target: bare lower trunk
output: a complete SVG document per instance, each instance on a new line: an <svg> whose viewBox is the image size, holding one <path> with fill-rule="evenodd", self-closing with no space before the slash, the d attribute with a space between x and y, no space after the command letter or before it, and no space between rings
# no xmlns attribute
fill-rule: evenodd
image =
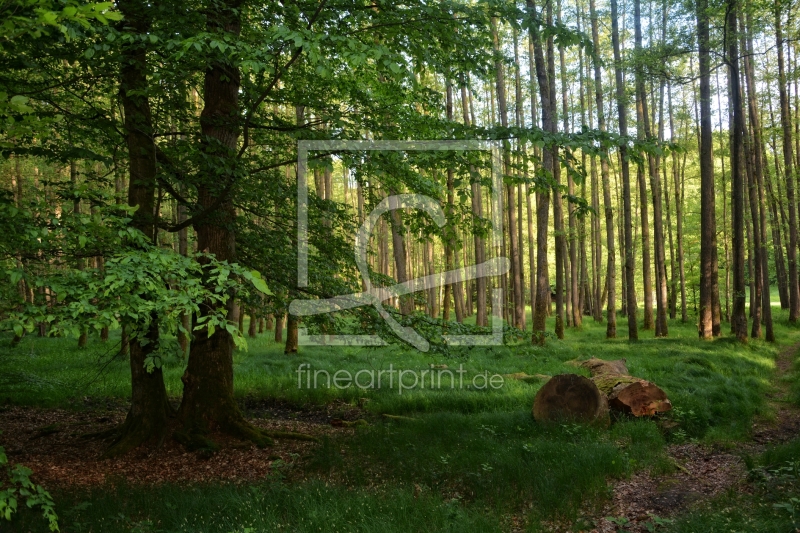
<svg viewBox="0 0 800 533"><path fill-rule="evenodd" d="M607 260L606 271L607 302L606 307L607 311L606 318L607 323L606 332L606 338L616 338L616 266L614 229L614 220L610 186L608 161L607 157L601 157L601 177L603 193L606 234ZM597 57L593 59L595 94L598 122L598 126L603 133L607 130L606 125L600 61ZM590 11L592 31L592 38L595 48L599 49L598 21L595 5L595 0L590 0Z"/></svg>
<svg viewBox="0 0 800 533"><path fill-rule="evenodd" d="M636 312L637 308L634 275L634 256L632 228L632 218L631 195L629 163L627 151L627 144L621 143L619 148L621 167L622 185L623 217L625 261L625 276L626 308L628 319L628 331L630 340L638 340L638 326L636 320ZM618 108L620 136L627 137L627 101L623 84L617 12L617 0L611 0L612 37L614 52L617 106Z"/></svg>
<svg viewBox="0 0 800 533"><path fill-rule="evenodd" d="M151 136L152 128L150 106L146 96L147 86L146 50L139 45L123 48L123 65L120 71L120 100L124 109L126 139L130 163L130 183L128 193L128 204L137 207L130 224L152 240L155 232L155 222L153 218L154 196L156 185L155 148ZM128 333L136 329L136 324L128 323L123 324L121 352L129 351L130 355L131 383L132 389L131 404L125 421L119 429L111 446L106 452L106 456L121 455L145 443L158 445L165 436L168 418L174 413L168 401L161 368L152 368L149 372L145 365L146 360L159 342L158 317L154 316L147 331L136 331L136 335L129 340ZM118 4L128 26L132 27L136 33L144 34L149 30L150 20L147 6L137 1L126 1Z"/></svg>
<svg viewBox="0 0 800 533"><path fill-rule="evenodd" d="M548 275L548 228L550 187L537 187L536 195L537 203L536 213L537 225L536 280L536 297L534 303L532 326L532 343L543 345L545 341L546 319L549 313L550 299L550 291ZM546 65L542 46L542 37L534 20L532 22L529 37L533 43L536 74L540 93L543 129L548 132L556 131L553 113L554 106L552 101L553 93L548 77L548 65ZM545 172L552 173L556 163L557 149L554 144L543 149L543 165ZM537 17L535 1L527 0L529 15L532 19ZM552 10L548 8L548 22L552 23ZM552 61L552 45L548 46L548 53Z"/></svg>
<svg viewBox="0 0 800 533"><path fill-rule="evenodd" d="M230 160L234 161L239 138L239 102L240 76L237 66L213 60L207 67L204 80L204 108L200 116L201 128L204 141L202 147L206 159L211 162L196 190L200 209L214 210L213 216L200 219L194 224L199 249L214 254L218 261L236 261L236 242L233 226L235 212L226 188L231 186L236 177L230 169ZM198 334L192 343L186 370L183 376L184 392L179 412L182 429L175 436L188 447L201 447L214 445L204 436L209 432L218 431L262 445L270 443L270 439L244 419L234 399L233 368L233 338L225 328L217 328L212 335ZM210 32L238 35L241 26L238 0L216 3L208 14L207 25ZM226 305L228 316L232 314L235 296L231 294Z"/></svg>
<svg viewBox="0 0 800 533"><path fill-rule="evenodd" d="M775 27L776 31L776 45L778 53L778 80L780 104L780 111L783 139L784 177L785 175L789 222L787 254L788 266L789 318L789 323L796 323L800 318L800 281L798 277L797 252L798 244L798 226L797 207L795 203L795 182L792 140L790 107L786 88L788 84L785 72L784 62L781 3L776 3Z"/></svg>
<svg viewBox="0 0 800 533"><path fill-rule="evenodd" d="M745 308L745 290L744 258L745 254L744 231L744 167L743 140L744 126L741 102L741 92L739 80L738 54L737 15L736 0L728 0L728 9L727 26L731 36L727 52L727 59L729 74L729 102L733 112L731 139L731 176L732 188L731 201L733 257L733 302L731 318L732 333L742 342L747 341L747 318Z"/></svg>
<svg viewBox="0 0 800 533"><path fill-rule="evenodd" d="M712 152L712 144L710 74L708 7L706 0L699 0L697 6L697 18L699 50L700 86L700 162L701 184L701 234L699 332L701 338L709 339L713 337L713 297L714 287L717 283L717 273L714 269L714 258L716 247L716 233L714 175Z"/></svg>

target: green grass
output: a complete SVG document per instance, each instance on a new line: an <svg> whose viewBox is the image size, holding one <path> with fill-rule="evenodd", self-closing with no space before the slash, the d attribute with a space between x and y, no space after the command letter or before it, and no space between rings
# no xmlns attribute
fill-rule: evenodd
<svg viewBox="0 0 800 533"><path fill-rule="evenodd" d="M497 516L487 515L476 509L470 509L432 494L414 495L412 490L405 488L392 488L377 492L349 490L315 481L289 487L277 480L249 486L219 485L186 487L170 485L151 488L117 487L100 487L93 491L56 494L64 532L77 533L89 532L174 533L273 533L283 531L294 533L349 532L497 532L502 531ZM28 510L12 526L14 531L46 532L43 520Z"/></svg>
<svg viewBox="0 0 800 533"><path fill-rule="evenodd" d="M239 398L276 399L299 407L318 406L337 400L354 404L364 397L371 425L357 428L355 436L326 440L305 465L291 470L287 481L274 480L250 487L214 486L101 489L89 494L71 492L55 495L67 531L207 531L211 532L270 531L309 531L335 531L334 523L344 531L508 530L509 515L521 516L535 532L543 518L572 522L609 495L608 482L644 467L662 471L673 468L662 452L665 442L690 439L728 443L746 439L754 416L770 414L764 399L774 373L774 358L780 347L800 340L800 329L785 327L785 313L775 308L777 347L757 340L743 346L725 338L708 342L698 341L694 324L670 321L669 339L654 339L651 332L640 332L641 341L605 340L605 325L586 320L580 332L568 328L566 341L550 340L544 348L526 344L455 351L447 357L399 348L302 347L299 355L286 356L270 333L249 341L249 350L235 353L236 394ZM498 390L477 390L466 386L476 374L553 374L585 371L564 363L592 356L608 359L625 358L631 373L657 383L667 392L676 408L670 416L678 425L667 431L651 420L620 420L604 431L567 424L544 427L534 423L529 412L540 384L509 380ZM115 356L114 335L107 345L93 339L87 349L79 350L74 340L27 337L14 349L5 348L0 356L0 401L29 406L81 408L103 400L122 403L130 396L128 360ZM399 369L422 371L434 364L466 369L463 388L450 389L446 379L439 390L426 387L400 392L383 381L381 389L298 388L297 367L302 363L327 372ZM165 379L169 395L179 398L184 362L176 358L165 362ZM382 413L412 417L418 421L381 420ZM34 531L35 518L27 515L24 526ZM620 319L617 331L626 332L625 319ZM305 477L313 481L290 481Z"/></svg>
<svg viewBox="0 0 800 533"><path fill-rule="evenodd" d="M525 508L530 510L530 519L561 517L575 519L582 502L603 499L608 493L607 480L624 476L643 465L670 467L660 454L664 441L655 424L643 421L626 421L618 423L609 432L572 424L536 425L526 411L507 413L484 413L467 415L450 413L431 414L418 421L398 421L359 429L355 438L325 443L317 452L309 468L328 479L358 487L387 483L415 484L423 489L494 509L499 513ZM338 451L347 445L344 455Z"/></svg>

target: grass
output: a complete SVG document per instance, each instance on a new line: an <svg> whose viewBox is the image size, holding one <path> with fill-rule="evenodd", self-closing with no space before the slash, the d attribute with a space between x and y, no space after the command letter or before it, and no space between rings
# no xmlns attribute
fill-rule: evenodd
<svg viewBox="0 0 800 533"><path fill-rule="evenodd" d="M249 350L234 354L237 397L277 399L299 407L328 404L334 400L356 404L362 397L368 413L402 415L418 421L373 419L370 426L357 428L355 436L325 441L300 471L288 470L286 480L274 479L261 485L134 488L103 488L91 493L62 493L55 496L67 531L173 532L184 531L234 532L253 531L353 531L508 530L511 515L526 521L529 530L537 531L542 520L578 521L609 494L608 482L644 467L664 472L673 467L662 452L666 442L692 439L728 444L747 439L754 415L770 415L764 397L770 388L777 348L800 340L800 330L777 325L778 347L755 340L744 346L724 338L709 342L697 341L695 325L670 320L670 338L656 339L644 331L639 342L605 339L605 327L588 319L579 332L567 329L567 339L536 347L524 344L466 349L443 356L396 348L302 347L300 355L286 356L270 333L249 341ZM606 432L565 423L544 427L534 423L529 412L540 383L506 380L501 389L450 388L446 379L442 389L420 388L400 392L383 381L381 388L298 387L297 367L302 363L326 372L398 369L423 371L437 365L466 369L465 386L478 374L531 374L586 373L565 363L592 356L608 359L626 358L630 373L657 383L667 392L675 407L670 417L678 424L667 431L653 420L619 420ZM0 356L0 399L19 405L78 408L104 400L123 402L130 394L128 361L115 356L114 336L107 345L94 340L82 351L72 339L44 339L30 336ZM184 362L176 358L164 363L168 394L179 397ZM26 515L25 527L35 532L36 518ZM777 324L786 323L785 313L775 309ZM625 319L620 319L617 331L626 332Z"/></svg>
<svg viewBox="0 0 800 533"><path fill-rule="evenodd" d="M416 495L408 488L390 488L377 493L364 490L355 491L314 481L290 487L278 481L269 481L261 484L245 486L216 485L186 487L170 485L148 488L120 486L99 488L93 491L56 494L65 531L74 532L189 533L324 532L424 532L431 531L454 532L502 532L496 516L486 515L478 509L470 509L432 494ZM45 532L46 528L37 515L27 512L15 523L16 531Z"/></svg>

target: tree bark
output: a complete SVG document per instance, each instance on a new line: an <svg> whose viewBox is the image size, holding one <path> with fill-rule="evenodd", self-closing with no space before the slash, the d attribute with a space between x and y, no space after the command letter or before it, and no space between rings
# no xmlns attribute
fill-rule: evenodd
<svg viewBox="0 0 800 533"><path fill-rule="evenodd" d="M634 251L632 229L632 218L631 195L629 161L627 151L627 101L623 82L619 35L617 0L611 0L612 38L614 53L616 88L616 93L619 121L619 133L622 138L619 147L623 200L625 266L625 278L626 306L628 321L628 332L630 340L638 340L638 327L636 319L637 309L634 272Z"/></svg>
<svg viewBox="0 0 800 533"><path fill-rule="evenodd" d="M778 82L783 145L784 175L786 182L786 190L789 222L787 254L788 266L789 318L789 323L796 323L800 317L800 290L797 261L798 233L797 207L795 197L795 180L793 168L792 120L787 92L787 81L784 63L784 46L782 28L782 2L776 2L775 20L776 42L778 61Z"/></svg>
<svg viewBox="0 0 800 533"><path fill-rule="evenodd" d="M483 219L482 202L482 190L480 182L480 176L476 168L470 166L471 203L473 216L473 225ZM487 285L485 277L478 277L475 281L477 295L476 325L484 327L488 325L487 304ZM474 251L475 263L479 265L485 262L485 246L483 237L473 227ZM461 86L461 98L463 121L466 127L472 126L469 113L467 89L466 82Z"/></svg>
<svg viewBox="0 0 800 533"><path fill-rule="evenodd" d="M731 198L733 277L733 302L731 318L731 330L738 340L747 342L747 318L745 310L745 288L744 197L743 140L744 126L739 78L739 64L737 18L738 5L736 0L728 0L727 5L728 12L727 21L728 40L726 61L728 65L729 77L729 101L733 114L731 129Z"/></svg>
<svg viewBox="0 0 800 533"><path fill-rule="evenodd" d="M541 186L536 189L537 206L536 210L537 228L536 275L536 295L534 306L532 324L532 343L541 345L545 344L546 319L549 313L550 294L548 264L548 228L550 187ZM535 67L541 101L542 125L544 131L552 133L556 131L551 87L542 47L542 38L538 24L538 17L534 0L526 0L531 24L529 37L533 45ZM557 161L557 147L553 145L545 145L542 160L544 173L552 177ZM550 7L548 21L552 24L552 11ZM548 51L552 61L552 46L549 46Z"/></svg>
<svg viewBox="0 0 800 533"><path fill-rule="evenodd" d="M653 238L656 278L656 300L657 314L655 322L655 337L667 336L667 292L665 251L659 173L657 163L652 154L647 154L648 167L653 205L654 232ZM649 230L647 222L647 202L646 187L642 178L640 184L642 219L644 282L645 286L645 325L644 329L648 329L648 298L650 298L650 318L652 321L652 287L648 288L648 284L650 275ZM653 139L646 95L643 69L639 58L636 64L636 82L638 98L638 114L641 121L642 128L637 128L637 132L641 132L640 137L649 140ZM638 53L642 51L642 42L640 0L634 0L635 46Z"/></svg>
<svg viewBox="0 0 800 533"><path fill-rule="evenodd" d="M448 271L459 268L459 258L458 242L456 230L457 226L456 216L454 202L454 172L452 168L447 168L447 204L448 226L446 227L448 243L447 252L449 254L448 261L449 264ZM457 323L463 323L464 317L464 308L463 287L458 273L449 277L448 284L453 295L453 299ZM446 113L448 121L453 121L454 117L453 112L453 87L449 80L446 84ZM413 299L411 303L413 306Z"/></svg>
<svg viewBox="0 0 800 533"><path fill-rule="evenodd" d="M701 185L701 234L700 283L699 334L701 338L708 339L713 338L713 295L714 287L717 283L717 273L714 269L714 255L716 248L715 190L712 151L712 143L710 73L709 20L707 0L697 0L697 28L699 51L700 103L700 163Z"/></svg>
<svg viewBox="0 0 800 533"><path fill-rule="evenodd" d="M200 116L203 152L210 163L197 187L198 204L201 209L217 208L213 215L199 220L194 224L199 250L214 254L217 260L232 262L236 260L236 241L233 225L235 218L234 207L230 197L220 197L237 177L230 163L235 162L240 132L239 125L240 111L239 107L240 71L228 58L217 58L207 65L204 77L204 107ZM189 448L214 446L205 436L208 432L218 431L262 445L270 443L269 437L246 421L237 406L233 393L233 338L225 328L217 328L212 335L198 334L191 345L187 368L182 379L185 388L179 414L183 428L175 436ZM206 13L208 30L211 34L238 35L241 29L240 0L227 0L212 5ZM235 295L231 293L225 307L229 317L233 309Z"/></svg>
<svg viewBox="0 0 800 533"><path fill-rule="evenodd" d="M511 270L510 274L513 294L513 317L512 322L514 326L523 329L525 320L524 301L521 279L521 273L519 267L520 259L516 209L516 201L515 186L509 182L506 186L507 206L507 217ZM500 121L503 128L508 128L508 118L504 67L500 55L500 46L497 25L497 18L492 18L492 34L494 49L496 55L495 62L496 89ZM504 150L503 159L505 177L511 175L511 155L509 150Z"/></svg>
<svg viewBox="0 0 800 533"><path fill-rule="evenodd" d="M138 207L131 218L131 225L152 240L155 234L154 197L156 184L155 146L153 142L151 112L148 98L147 61L147 50L139 40L133 40L122 49L119 97L124 110L124 128L129 159L130 181L128 192L128 205ZM159 444L165 435L169 418L174 414L168 401L161 368L154 368L148 373L144 362L158 344L159 334L157 317L153 316L147 330L139 332L128 341L131 373L131 404L124 422L104 456L119 456L145 443ZM149 5L137 0L123 0L118 5L125 18L123 24L138 35L145 35L149 30L152 22ZM125 323L124 332L133 330L136 324Z"/></svg>
<svg viewBox="0 0 800 533"><path fill-rule="evenodd" d="M769 342L775 342L770 301L770 280L768 264L768 256L766 226L766 210L764 190L764 164L762 156L763 139L758 108L754 71L751 56L753 51L751 27L751 15L749 11L746 15L746 38L743 48L746 52L743 59L748 98L748 109L752 134L751 150L752 154L754 180L751 191L751 208L754 221L754 227L758 227L757 244L757 267L761 289L761 302L756 304L761 306L761 321L764 327L765 339ZM761 337L756 327L757 322L754 317L753 329L750 335L755 338Z"/></svg>
<svg viewBox="0 0 800 533"><path fill-rule="evenodd" d="M602 183L606 233L607 262L606 269L607 301L606 306L607 310L606 315L606 338L616 338L616 270L614 214L610 187L608 153L601 155L600 163L601 179ZM594 74L595 94L598 122L598 126L601 132L607 132L605 116L601 69L601 62L597 56L593 60ZM592 31L592 39L595 49L599 51L598 19L595 6L595 0L590 0L590 11Z"/></svg>

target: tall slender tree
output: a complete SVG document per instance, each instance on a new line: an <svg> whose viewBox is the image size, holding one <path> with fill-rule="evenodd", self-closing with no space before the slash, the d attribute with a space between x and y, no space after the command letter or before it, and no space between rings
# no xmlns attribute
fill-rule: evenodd
<svg viewBox="0 0 800 533"><path fill-rule="evenodd" d="M625 258L625 272L626 308L628 320L628 332L630 340L638 340L637 308L635 287L634 256L634 249L632 229L632 214L629 161L628 157L627 102L622 73L622 62L620 50L620 44L617 0L611 0L612 42L614 52L616 91L616 96L618 112L619 133L621 138L619 147L621 180L622 180L623 223Z"/></svg>
<svg viewBox="0 0 800 533"><path fill-rule="evenodd" d="M716 248L715 187L712 149L713 145L711 115L709 17L707 0L698 0L696 5L697 13L697 26L700 91L700 184L701 208L700 241L701 245L700 258L700 275L699 334L701 338L708 339L713 337L713 288L717 283L717 273L714 267L714 255Z"/></svg>
<svg viewBox="0 0 800 533"><path fill-rule="evenodd" d="M784 174L788 207L788 240L787 251L789 302L789 323L796 323L800 317L800 281L798 277L797 252L798 246L798 222L797 207L795 197L795 185L792 137L792 120L787 89L788 85L786 74L784 55L784 42L782 26L782 13L784 5L782 0L776 0L775 7L775 25L778 66L778 84L780 104L780 114L782 131Z"/></svg>

